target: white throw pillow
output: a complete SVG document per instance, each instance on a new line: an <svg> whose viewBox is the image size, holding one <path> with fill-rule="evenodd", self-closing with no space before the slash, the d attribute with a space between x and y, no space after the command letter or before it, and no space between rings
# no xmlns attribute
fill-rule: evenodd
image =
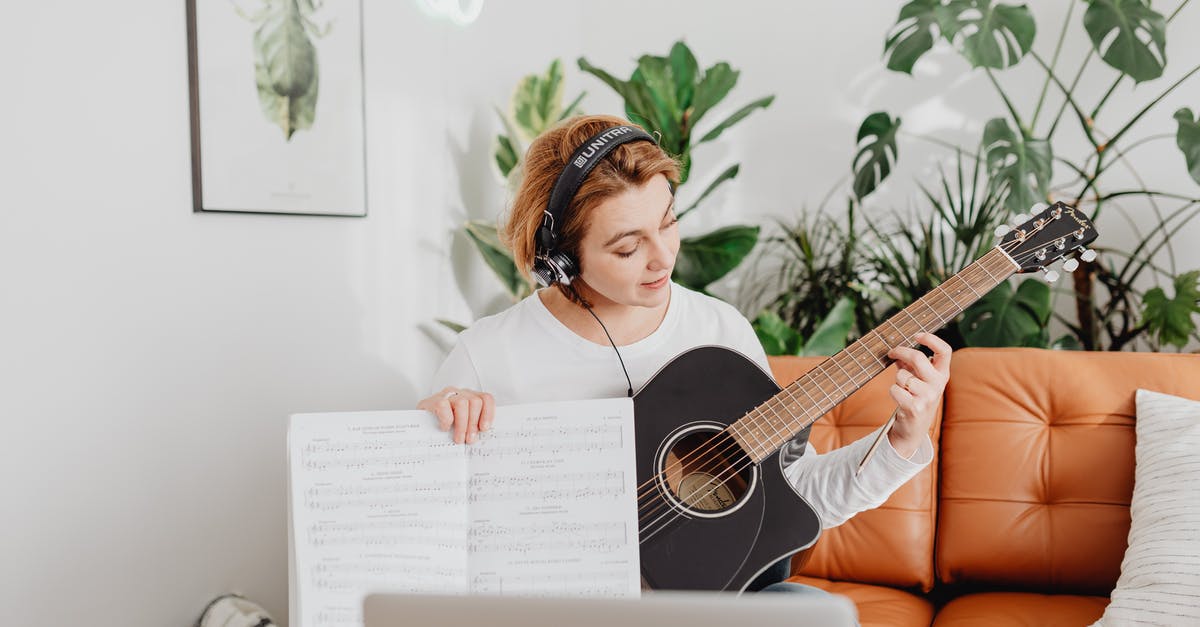
<svg viewBox="0 0 1200 627"><path fill-rule="evenodd" d="M1140 389L1136 392L1136 449L1135 484L1131 504L1131 527L1118 581L1102 618L1095 624L1110 627L1125 625L1200 625L1200 402Z"/></svg>

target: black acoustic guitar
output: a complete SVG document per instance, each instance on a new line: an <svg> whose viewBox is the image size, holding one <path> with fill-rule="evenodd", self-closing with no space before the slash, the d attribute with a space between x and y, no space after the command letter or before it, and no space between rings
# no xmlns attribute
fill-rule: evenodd
<svg viewBox="0 0 1200 627"><path fill-rule="evenodd" d="M744 590L759 574L778 561L814 545L822 527L817 514L783 476L780 449L791 442L804 443L811 424L892 363L885 355L895 346L913 346L916 334L936 331L1013 273L1043 270L1052 262L1078 251L1087 262L1096 254L1083 248L1097 237L1092 222L1077 210L1059 202L1008 232L996 247L945 282L782 390L771 377L743 355L717 346L695 348L679 356L662 368L635 396L640 552L643 578L654 589ZM1064 269L1073 270L1077 261L1071 258Z"/></svg>

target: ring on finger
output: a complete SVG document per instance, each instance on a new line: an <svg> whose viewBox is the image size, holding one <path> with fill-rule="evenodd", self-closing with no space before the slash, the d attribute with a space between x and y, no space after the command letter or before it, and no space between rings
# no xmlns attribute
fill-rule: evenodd
<svg viewBox="0 0 1200 627"><path fill-rule="evenodd" d="M443 399L449 399L459 394L459 391L455 390L447 393L443 396Z"/></svg>

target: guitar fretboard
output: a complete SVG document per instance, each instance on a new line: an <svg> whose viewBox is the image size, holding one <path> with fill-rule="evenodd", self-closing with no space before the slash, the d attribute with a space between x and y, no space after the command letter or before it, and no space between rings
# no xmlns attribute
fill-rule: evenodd
<svg viewBox="0 0 1200 627"><path fill-rule="evenodd" d="M914 346L914 337L922 333L936 331L1016 271L1019 267L1002 249L996 247L844 349L821 363L725 429L756 463L760 462L893 363L886 355L896 346Z"/></svg>

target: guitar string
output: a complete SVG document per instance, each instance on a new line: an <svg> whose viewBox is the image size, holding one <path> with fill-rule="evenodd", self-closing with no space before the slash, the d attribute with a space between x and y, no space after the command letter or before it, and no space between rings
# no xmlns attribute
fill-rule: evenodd
<svg viewBox="0 0 1200 627"><path fill-rule="evenodd" d="M641 526L646 517L654 515L658 510L665 506L669 507L670 503L663 498L659 490L655 490L659 483L664 477L668 471L681 466L686 463L687 458L697 457L702 455L707 456L711 454L712 449L720 444L713 444L718 440L725 440L726 438L715 437L707 443L708 447L702 447L677 460L672 466L665 468L662 472L657 473L645 482L639 488L639 502L643 501L647 496L652 498L648 505L656 506L655 509L642 516L641 511L646 505L639 506L639 523ZM714 482L711 480L707 483L713 486L708 492L700 497L705 498L718 490L746 468L755 465L753 461L740 467L732 465L725 465L721 464L721 455L725 455L740 448L735 438L731 435L727 440L733 440L733 444L725 446L723 450L716 456L707 458L702 461L707 462L715 462L717 466L724 466L718 471L718 475L712 479L720 479L722 480ZM671 519L662 525L657 529L650 532L642 541L643 542L651 537L671 523L675 519ZM1019 263L1025 261L1030 257L1037 254L1037 250L1018 255L1022 261L1013 260ZM820 416L811 419L803 418L800 421L806 423L798 430L802 430L817 420ZM1011 244L1010 250L1023 244L1026 242L1014 240ZM1043 226L1035 228L1026 236L1034 234L1041 230L1045 225L1051 223L1048 220ZM644 524L646 528L659 522L663 516ZM981 271L987 273L986 269L979 267L972 272L976 274ZM729 470L733 471L733 476L721 478ZM996 247L1006 251L1004 243ZM721 431L720 434L727 434L729 427ZM759 408L756 408L745 415L748 416ZM818 365L818 368L824 365L828 360ZM657 503L652 497L658 496ZM683 515L681 513L677 513L676 518ZM944 322L938 325L939 329ZM950 299L952 303L954 299Z"/></svg>
<svg viewBox="0 0 1200 627"><path fill-rule="evenodd" d="M642 484L639 488L639 500L643 493L649 493L650 491L644 489L648 487L653 487L655 483L659 478L658 475L665 474L668 470L672 470L677 467L686 464L686 459L690 456L703 455L709 453L701 448L691 452L686 456L677 459L677 461L670 466L665 467L663 471L652 477ZM1027 236L1035 234L1041 230L1045 227L1045 225L1049 224L1052 220L1046 220L1042 226L1036 226L1031 232L1026 235ZM1027 259L1030 255L1036 255L1038 251L1031 251L1026 253L1022 253L1019 255L1023 261ZM1024 240L1015 240L1009 243L1014 248L1018 247L1021 245L1026 244ZM967 267L969 268L964 269L964 272L961 272L957 275L950 277L944 284L948 282L957 276L963 275L967 274L966 270L970 270L971 266ZM829 362L829 359L817 365L818 366L812 370L815 371L823 366ZM738 444L735 439L731 447L727 447L726 451L727 450L738 448ZM982 269L985 274L992 275L984 268L975 268L976 271ZM755 409L750 411L745 414L745 416L749 416L753 412L759 408L757 406ZM995 248L1000 248L1004 251L1004 245L1003 243L996 246ZM946 323L944 321L939 324L937 328L939 328ZM820 419L818 415L817 417L811 420L811 422L815 422L816 419ZM890 319L884 323L890 323L893 318L888 318ZM893 323L892 326L894 330L897 326ZM719 433L724 433L727 431L723 430ZM765 402L759 406L760 407L766 404ZM786 386L785 388L780 391L786 391ZM779 435L778 431L776 431L776 435ZM920 301L919 298L915 303ZM951 302L954 302L951 297ZM888 349L892 348L890 345ZM908 315L912 318L911 314ZM1008 252L1006 249L1004 252ZM1014 263L1016 260L1014 257ZM891 364L885 364L885 366ZM731 427L734 425L728 425ZM843 368L843 373L845 373L844 370ZM850 382L853 383L852 379ZM833 404L836 406L837 403ZM711 450L712 446L709 447ZM1010 271L1011 276L1012 271ZM947 322L949 319L947 317ZM802 426L801 430L804 428ZM811 399L811 395L809 398ZM778 396L778 394L775 395Z"/></svg>
<svg viewBox="0 0 1200 627"><path fill-rule="evenodd" d="M701 498L705 498L719 490L730 481L740 474L742 470L756 464L753 462L742 465L721 463L732 454L736 454L739 447L735 441L733 445L727 445L714 456L710 451L721 444L712 444L710 443L725 439L718 436L709 441L709 445L705 451L703 446L689 455L693 457L704 456L699 462L700 467L691 472L706 472L712 476L715 469L715 475L705 485L712 485L708 492L704 493ZM648 517L653 516L665 507L669 506L670 504L662 493L661 489L655 490L652 489L645 492L646 496L649 496L651 500L647 503L639 506L639 525L643 525L647 527L656 523L662 519L662 515L646 524L645 521ZM806 416L799 420L802 424L796 432L801 431L820 418L820 414L810 418ZM666 468L663 472L652 478L643 485L655 483L654 487L661 487L661 475L666 474ZM985 274L991 275L987 271L980 267L975 267L969 273L978 275ZM757 408L747 412L746 417L751 415L758 410L763 418L767 415ZM647 512L642 512L646 505L652 506L651 510ZM732 476L726 477L722 476L732 469L733 471ZM760 453L757 447L748 453ZM643 494L639 492L639 501L643 501ZM944 324L944 321L939 320L938 328ZM817 368L822 367L827 361L820 363ZM724 434L727 430L723 430L719 433ZM667 520L667 525L674 520ZM747 442L747 444L754 446L752 442ZM646 539L653 535L653 531ZM781 435L777 430L776 435ZM886 343L891 349L890 343ZM749 457L752 455L748 454L745 456ZM790 420L788 425L791 426ZM670 510L666 513L669 514Z"/></svg>
<svg viewBox="0 0 1200 627"><path fill-rule="evenodd" d="M705 483L712 486L706 493L700 496L701 499L706 498L724 486L735 477L739 475L746 468L756 465L753 461L742 465L739 467L733 464L727 465L721 464L721 459L719 458L710 458L704 461L715 461L718 466L724 466L718 471L716 476ZM642 524L646 517L653 515L664 506L671 506L661 494L651 493L650 496L659 496L659 502L655 510L648 513L639 519L639 525L648 532L640 534L640 539L639 543L643 543L651 538L671 524L676 519L683 516L684 512L676 512L675 516L660 525L656 529L651 527L663 519L662 518L671 514L670 509L662 515L648 523ZM817 420L821 416L817 416L810 419L800 419L805 423L800 430L801 430ZM731 449L739 448L735 442L732 447L728 447L721 453L726 453ZM723 476L729 472L730 470L733 474L727 477ZM652 481L658 479L655 476ZM642 500L640 494L638 500ZM978 268L975 270L980 270L983 268ZM748 412L747 415L754 412ZM657 473L660 475L664 473Z"/></svg>
<svg viewBox="0 0 1200 627"><path fill-rule="evenodd" d="M651 538L663 529L665 529L674 519L682 516L683 514L681 511L680 513L676 513L675 517L669 520L658 528L651 531L647 534L642 534L645 536L640 539L640 544ZM724 478L719 482L716 483L708 493L702 495L702 499L706 497L714 492L719 489L734 477L727 477L729 478ZM739 468L731 466L727 466L724 470L732 470L735 476L741 472L744 468L755 465L754 461ZM1035 252L1027 253L1020 255L1022 261L1026 260L1030 255L1036 255L1036 250ZM648 528L651 524L652 525L656 523L664 517L660 516L644 526ZM815 422L820 416L815 417L817 418L809 419L802 429L806 427L813 422ZM664 499L662 505L669 505ZM1015 257L1013 261L1017 261ZM667 514L671 513L668 510ZM641 519L638 523L641 524ZM746 414L749 415L750 411ZM720 460L717 460L718 464ZM719 474L724 474L723 472ZM653 513L651 511L651 516Z"/></svg>

